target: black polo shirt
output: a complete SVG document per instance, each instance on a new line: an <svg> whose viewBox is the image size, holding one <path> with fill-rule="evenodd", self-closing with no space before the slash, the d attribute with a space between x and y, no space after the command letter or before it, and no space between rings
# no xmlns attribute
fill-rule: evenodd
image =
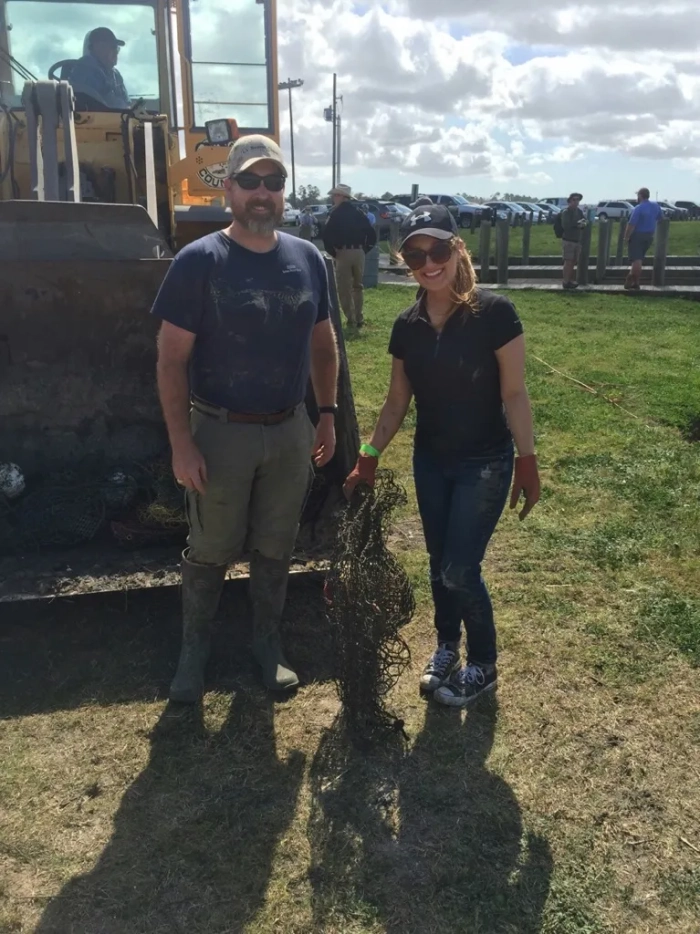
<svg viewBox="0 0 700 934"><path fill-rule="evenodd" d="M486 290L478 289L478 311L462 308L455 311L439 334L430 324L423 297L398 317L394 324L388 352L402 361L415 398L417 418L415 446L450 459L493 455L508 449L513 442L501 397L498 361L494 352L524 332L511 300Z"/></svg>

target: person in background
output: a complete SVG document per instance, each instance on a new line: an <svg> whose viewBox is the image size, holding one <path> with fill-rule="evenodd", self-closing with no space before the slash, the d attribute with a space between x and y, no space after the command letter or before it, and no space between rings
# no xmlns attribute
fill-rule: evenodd
<svg viewBox="0 0 700 934"><path fill-rule="evenodd" d="M567 207L555 218L555 233L561 231L563 262L563 289L572 290L578 288L578 283L576 279L582 230L586 224L585 215L579 206L583 194L575 192L569 195Z"/></svg>
<svg viewBox="0 0 700 934"><path fill-rule="evenodd" d="M522 325L510 299L478 287L471 260L451 212L441 205L416 209L402 222L400 253L425 293L394 322L389 348L393 363L388 393L369 443L361 446L359 460L344 484L348 499L361 482L373 486L379 459L402 425L413 397L416 405L413 469L416 492L429 559L438 643L421 676L420 687L440 703L461 708L497 685L497 650L493 608L481 571L483 557L504 508L515 469L510 505L514 509L523 493L526 500L519 517L523 520L539 499L540 489L531 410L525 382L525 348ZM461 623L466 627L467 649L466 665L460 666ZM519 453L514 462L513 438Z"/></svg>
<svg viewBox="0 0 700 934"><path fill-rule="evenodd" d="M314 218L309 206L307 206L302 209L300 216L300 238L307 240L312 240L314 235L315 227L315 223Z"/></svg>
<svg viewBox="0 0 700 934"><path fill-rule="evenodd" d="M376 226L376 216L372 211L369 205L366 204L363 209L366 216L368 220L374 229Z"/></svg>
<svg viewBox="0 0 700 934"><path fill-rule="evenodd" d="M132 105L120 73L116 67L120 49L125 45L124 41L117 39L112 30L106 27L99 27L88 32L84 39L83 56L76 62L70 74L70 82L76 93L82 93L97 101L109 110L129 110Z"/></svg>
<svg viewBox="0 0 700 934"><path fill-rule="evenodd" d="M338 295L340 303L348 323L359 328L363 325L363 284L365 256L375 245L377 241L376 231L353 198L351 188L343 184L339 184L329 192L335 205L323 229L323 238L325 250L335 258Z"/></svg>
<svg viewBox="0 0 700 934"><path fill-rule="evenodd" d="M625 281L624 288L628 290L640 290L641 286L640 282L643 268L643 261L653 242L658 221L663 218L663 213L659 205L654 201L650 201L650 190L644 187L639 189L637 196L638 202L629 218L625 233L625 241L628 245L628 256L631 264L630 269Z"/></svg>

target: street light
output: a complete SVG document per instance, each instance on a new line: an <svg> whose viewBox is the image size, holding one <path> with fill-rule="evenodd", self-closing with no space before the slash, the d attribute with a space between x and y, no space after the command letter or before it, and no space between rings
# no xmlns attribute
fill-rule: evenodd
<svg viewBox="0 0 700 934"><path fill-rule="evenodd" d="M305 82L301 79L289 79L285 82L278 83L278 90L288 90L289 94L290 132L291 163L292 177L292 198L294 207L296 207L295 161L294 147L293 124L292 93L292 89L302 87Z"/></svg>

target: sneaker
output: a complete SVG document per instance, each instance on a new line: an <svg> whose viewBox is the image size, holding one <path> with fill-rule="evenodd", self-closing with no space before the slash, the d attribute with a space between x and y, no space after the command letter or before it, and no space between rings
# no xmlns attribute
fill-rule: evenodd
<svg viewBox="0 0 700 934"><path fill-rule="evenodd" d="M449 681L451 675L459 669L460 659L456 643L440 643L425 667L420 679L420 688L422 692L431 693Z"/></svg>
<svg viewBox="0 0 700 934"><path fill-rule="evenodd" d="M437 688L433 695L436 701L444 705L456 707L465 707L480 695L494 690L497 685L497 670L495 665L485 666L474 664L468 664L452 676L448 683Z"/></svg>

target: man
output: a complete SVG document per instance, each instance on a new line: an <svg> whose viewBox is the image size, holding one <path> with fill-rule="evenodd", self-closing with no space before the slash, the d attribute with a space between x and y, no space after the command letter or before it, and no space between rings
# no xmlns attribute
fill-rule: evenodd
<svg viewBox="0 0 700 934"><path fill-rule="evenodd" d="M628 245L628 255L631 265L624 286L628 290L639 290L644 258L652 244L658 221L663 218L663 213L659 205L655 202L650 200L650 192L648 188L640 188L637 194L638 203L629 218L625 233L625 241Z"/></svg>
<svg viewBox="0 0 700 934"><path fill-rule="evenodd" d="M562 237L563 269L563 289L570 290L578 288L578 284L576 280L577 266L580 250L581 233L586 224L585 216L579 206L583 194L575 192L569 195L567 206L555 219L555 232Z"/></svg>
<svg viewBox="0 0 700 934"><path fill-rule="evenodd" d="M350 186L339 184L329 192L333 199L334 207L324 227L323 238L325 249L336 261L336 273L339 301L349 324L359 327L363 326L363 283L365 256L375 245L377 241L376 231L354 201Z"/></svg>
<svg viewBox="0 0 700 934"><path fill-rule="evenodd" d="M77 93L82 93L102 104L106 109L127 110L132 106L122 78L116 66L120 49L125 45L124 41L117 39L111 29L104 27L99 27L86 34L83 47L83 57L79 59L73 68L70 77L70 82Z"/></svg>
<svg viewBox="0 0 700 934"><path fill-rule="evenodd" d="M363 208L364 213L372 227L375 228L376 224L376 217L368 204L366 204Z"/></svg>
<svg viewBox="0 0 700 934"><path fill-rule="evenodd" d="M308 206L307 206L302 209L300 216L300 229L299 234L301 238L309 241L313 240L315 224L313 214Z"/></svg>
<svg viewBox="0 0 700 934"><path fill-rule="evenodd" d="M229 151L225 184L233 219L229 227L187 245L174 260L155 301L152 313L162 320L158 343L158 387L170 441L175 479L185 488L189 535L182 565L183 639L178 669L169 694L173 701L194 703L201 697L211 629L228 565L245 554L250 555L250 587L254 624L253 653L268 689L284 691L298 686L298 678L286 660L280 640L279 626L285 600L290 559L312 473L311 458L320 468L332 458L335 448L335 405L338 364L335 337L329 316L326 266L316 246L276 229L283 216L287 173L280 148L265 136L251 135L240 138ZM321 418L315 432L303 405L310 374Z"/></svg>

